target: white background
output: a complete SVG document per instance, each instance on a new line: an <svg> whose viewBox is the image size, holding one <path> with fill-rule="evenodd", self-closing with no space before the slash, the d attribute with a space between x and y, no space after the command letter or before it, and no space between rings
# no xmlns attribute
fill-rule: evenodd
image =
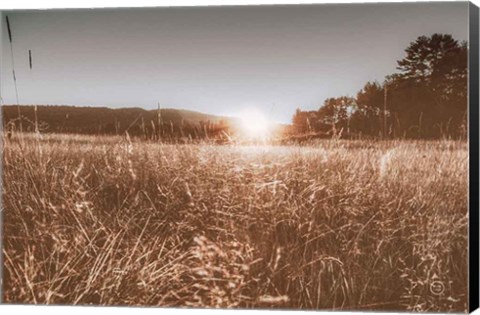
<svg viewBox="0 0 480 315"><path fill-rule="evenodd" d="M0 5L0 10L15 9L37 9L60 8L125 7L172 6L220 5L275 4L341 3L355 3L380 2L373 0L327 0L323 1L307 0L263 0L259 1L251 0L198 0L194 1L182 0L62 0L1 0ZM293 312L289 311L228 310L182 309L148 308L118 307L74 307L54 306L0 305L0 314L21 314L25 313L46 314L67 314L72 315L88 313L92 315L101 314L121 315L128 314L169 314L184 315L188 314L199 315L213 314L258 315L273 315L280 314L285 315L312 314L312 312L302 311ZM472 2L480 7L480 0L473 0ZM347 312L336 312L333 314L351 314ZM399 2L401 1L382 0L381 2ZM392 314L390 313L364 313L361 314ZM405 2L416 2L411 0L402 1ZM329 312L317 312L320 313L326 314ZM474 314L480 314L478 310Z"/></svg>

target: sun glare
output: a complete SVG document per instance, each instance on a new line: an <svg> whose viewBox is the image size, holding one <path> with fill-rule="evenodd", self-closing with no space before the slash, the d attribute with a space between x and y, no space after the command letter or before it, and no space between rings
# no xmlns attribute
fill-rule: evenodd
<svg viewBox="0 0 480 315"><path fill-rule="evenodd" d="M266 116L260 111L256 109L246 109L238 115L241 121L242 128L247 136L255 138L264 138L268 136L270 127L270 122Z"/></svg>

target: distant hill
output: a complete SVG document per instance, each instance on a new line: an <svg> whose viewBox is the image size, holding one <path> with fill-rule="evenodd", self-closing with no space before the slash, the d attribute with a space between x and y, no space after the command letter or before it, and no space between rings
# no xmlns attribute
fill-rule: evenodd
<svg viewBox="0 0 480 315"><path fill-rule="evenodd" d="M48 133L109 134L124 134L127 130L130 135L151 137L155 135L170 137L188 137L199 138L220 133L221 129L234 122L232 118L211 115L193 111L176 109L160 109L160 121L157 110L147 110L140 108L120 108L116 109L104 107L89 107L46 105L37 105L37 117L40 131ZM21 120L19 118L17 105L6 105L2 107L3 128L19 128L21 123L24 131L34 131L35 125L35 105L20 105Z"/></svg>

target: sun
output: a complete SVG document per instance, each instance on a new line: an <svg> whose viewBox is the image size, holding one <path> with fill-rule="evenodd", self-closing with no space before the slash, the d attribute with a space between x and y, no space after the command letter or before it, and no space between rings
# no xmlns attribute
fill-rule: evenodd
<svg viewBox="0 0 480 315"><path fill-rule="evenodd" d="M267 117L259 110L254 108L248 108L240 112L238 116L240 118L241 126L246 136L254 138L264 138L269 135L271 123Z"/></svg>

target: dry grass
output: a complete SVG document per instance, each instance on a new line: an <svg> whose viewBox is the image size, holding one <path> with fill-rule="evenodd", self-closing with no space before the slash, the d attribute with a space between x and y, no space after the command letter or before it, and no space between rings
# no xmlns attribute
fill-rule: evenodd
<svg viewBox="0 0 480 315"><path fill-rule="evenodd" d="M305 146L251 146L167 145L126 141L120 138L56 136L5 139L3 161L4 219L4 301L10 303L132 305L264 308L411 310L418 311L467 311L467 144L463 142L359 142L325 141ZM432 294L430 286L436 279L445 284L445 291L439 295Z"/></svg>

